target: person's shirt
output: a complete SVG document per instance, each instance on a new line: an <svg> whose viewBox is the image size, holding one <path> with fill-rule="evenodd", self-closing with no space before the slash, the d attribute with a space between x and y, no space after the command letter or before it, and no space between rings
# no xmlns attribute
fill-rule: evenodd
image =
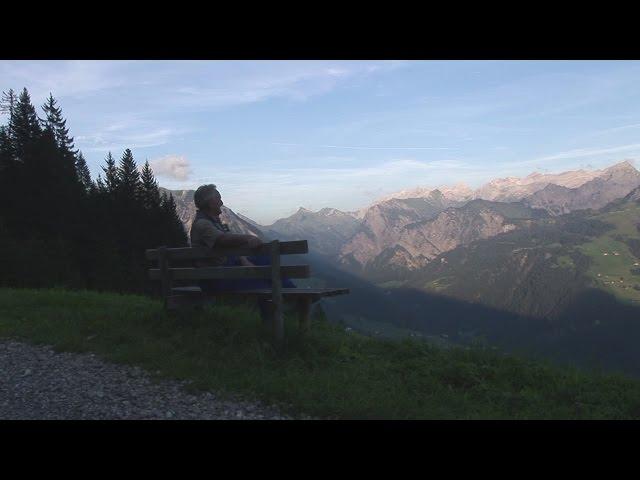
<svg viewBox="0 0 640 480"><path fill-rule="evenodd" d="M204 247L213 248L216 244L217 239L226 232L229 232L229 227L221 222L217 219L206 214L198 210L191 227L190 234L191 247ZM227 260L225 256L216 256L205 259L195 261L195 267L216 266L223 265Z"/></svg>

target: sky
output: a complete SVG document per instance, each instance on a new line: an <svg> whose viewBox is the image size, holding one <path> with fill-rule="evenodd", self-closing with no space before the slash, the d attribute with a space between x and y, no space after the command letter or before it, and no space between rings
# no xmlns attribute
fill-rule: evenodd
<svg viewBox="0 0 640 480"><path fill-rule="evenodd" d="M194 189L205 183L216 183L228 207L264 225L294 213L300 206L315 211L328 206L345 211L357 210L390 193L407 188L465 183L474 189L496 177L525 176L533 172L558 172L582 168L602 168L626 159L634 161L640 156L640 61L135 61L0 61L0 90L27 88L38 108L50 93L58 100L76 145L83 153L95 179L109 150L117 160L128 147L140 166L148 159L161 186L172 189Z"/></svg>

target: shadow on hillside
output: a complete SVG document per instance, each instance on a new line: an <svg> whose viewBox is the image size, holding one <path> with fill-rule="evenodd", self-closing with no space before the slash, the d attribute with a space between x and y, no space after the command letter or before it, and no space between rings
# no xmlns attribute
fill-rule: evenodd
<svg viewBox="0 0 640 480"><path fill-rule="evenodd" d="M483 339L487 343L508 351L533 356L542 356L565 364L623 372L640 377L640 350L637 346L640 342L640 308L621 303L612 295L597 289L585 290L571 299L563 312L553 319L529 317L475 303L466 302L414 289L382 289L356 276L340 270L319 255L309 254L306 259L291 259L292 263L303 262L310 264L313 276L322 279L329 287L347 287L352 291L349 295L324 299L321 305L331 321L338 321L345 315L360 317L418 331L431 336L446 335L449 341L465 344Z"/></svg>

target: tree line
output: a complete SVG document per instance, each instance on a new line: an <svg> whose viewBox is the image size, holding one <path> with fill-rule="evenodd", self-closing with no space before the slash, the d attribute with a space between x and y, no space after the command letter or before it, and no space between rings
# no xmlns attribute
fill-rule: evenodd
<svg viewBox="0 0 640 480"><path fill-rule="evenodd" d="M146 270L148 266L143 250L161 245L187 246L187 238L172 195L161 194L148 161L139 169L130 149L126 149L118 162L109 151L99 177L93 180L82 152L77 149L56 100L50 95L42 107L42 116L38 115L26 88L18 94L12 90L2 93L0 112L8 122L0 127L0 286L43 288L56 287L142 293L150 290Z"/></svg>

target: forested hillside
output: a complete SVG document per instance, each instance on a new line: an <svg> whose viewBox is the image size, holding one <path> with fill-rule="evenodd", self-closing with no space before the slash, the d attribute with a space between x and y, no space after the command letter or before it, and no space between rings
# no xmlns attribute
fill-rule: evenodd
<svg viewBox="0 0 640 480"><path fill-rule="evenodd" d="M103 173L93 180L82 152L75 148L73 138L56 100L50 95L38 115L27 89L18 94L11 90L2 94L2 113L6 123L0 127L0 286L29 287L46 287L57 286L131 292L144 292L150 288L145 273L144 249L160 245L186 245L186 237L172 197L161 196L156 181L148 163L140 170L130 150L125 150L118 163L109 152L102 167Z"/></svg>

